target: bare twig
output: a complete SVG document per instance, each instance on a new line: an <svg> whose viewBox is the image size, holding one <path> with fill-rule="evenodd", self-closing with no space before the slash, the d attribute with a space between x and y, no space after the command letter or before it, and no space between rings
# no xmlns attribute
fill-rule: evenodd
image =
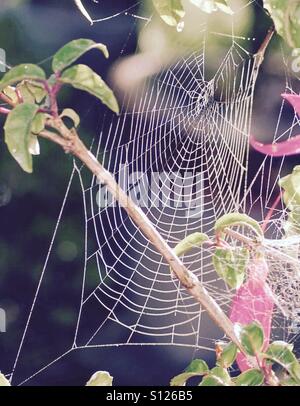
<svg viewBox="0 0 300 406"><path fill-rule="evenodd" d="M60 118L55 118L47 120L47 126L58 131L61 136L52 132L46 130L40 133L41 136L54 142L61 146L65 151L80 159L102 184L105 185L112 195L125 210L138 227L166 260L181 283L189 292L207 311L210 316L214 321L237 346L243 351L240 343L235 333L234 328L232 323L220 307L209 294L194 274L188 270L172 249L166 242L145 214L121 188L112 175L102 166L91 152L86 147L80 139L75 129L69 130Z"/></svg>

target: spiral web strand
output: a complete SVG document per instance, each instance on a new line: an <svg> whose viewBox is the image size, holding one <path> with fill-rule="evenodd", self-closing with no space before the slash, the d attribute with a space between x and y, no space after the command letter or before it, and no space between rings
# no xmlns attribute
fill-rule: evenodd
<svg viewBox="0 0 300 406"><path fill-rule="evenodd" d="M281 167L276 179L271 178L272 160L265 159L255 177L251 180L248 171L248 138L250 130L254 88L257 76L257 56L253 56L234 39L221 65L212 78L207 78L205 68L206 27L202 26L203 48L177 62L164 71L146 80L124 99L120 115L116 117L107 112L104 117L99 141L92 146L92 151L142 209L171 247L194 231L212 234L215 221L224 214L235 211L250 211L258 206L263 219L281 173ZM26 383L74 350L125 345L173 345L213 351L215 341L223 337L221 330L212 335L205 334L211 323L205 311L186 291L173 276L164 260L118 204L95 178L87 178L85 169L75 163L71 180L78 176L83 194L85 226L85 254L80 305L73 343L68 350L20 383ZM234 294L217 275L211 264L212 250L207 249L194 250L183 258L183 262L199 279L218 304L227 312ZM285 304L286 299L278 291L278 278L281 278L282 266L270 256L271 271L268 282ZM282 236L282 222L286 214L283 208L275 211L276 218L271 224L272 239ZM274 321L274 334L280 336L285 330L286 316L278 300L278 316ZM254 199L252 189L255 182L261 185L259 199ZM286 283L291 283L290 268L285 264ZM87 281L96 274L98 283L91 288ZM109 331L121 331L114 343ZM21 353L25 333L18 352L14 371ZM274 139L280 139L285 133L279 133L279 124ZM85 320L92 317L93 321L86 329ZM291 136L293 127L293 122L289 129Z"/></svg>

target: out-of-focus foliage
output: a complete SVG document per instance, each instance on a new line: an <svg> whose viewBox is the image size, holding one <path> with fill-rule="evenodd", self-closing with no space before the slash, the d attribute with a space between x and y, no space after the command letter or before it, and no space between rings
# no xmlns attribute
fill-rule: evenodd
<svg viewBox="0 0 300 406"><path fill-rule="evenodd" d="M274 22L277 33L282 36L287 43L291 48L300 48L300 1L298 0L289 1L283 0L264 0L264 6L270 14Z"/></svg>

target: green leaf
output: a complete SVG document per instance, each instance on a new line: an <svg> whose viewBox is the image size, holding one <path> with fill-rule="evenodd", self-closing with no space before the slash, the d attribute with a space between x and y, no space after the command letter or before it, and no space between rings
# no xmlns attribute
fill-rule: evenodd
<svg viewBox="0 0 300 406"><path fill-rule="evenodd" d="M52 68L54 72L60 72L69 66L84 54L89 51L93 49L99 49L104 55L108 59L109 55L107 48L104 44L100 43L96 43L95 41L88 39L78 39L70 42L65 45L57 51L53 58L52 64Z"/></svg>
<svg viewBox="0 0 300 406"><path fill-rule="evenodd" d="M194 248L199 247L204 243L204 242L209 240L209 237L205 234L197 232L196 232L192 234L183 239L182 241L175 246L174 250L175 254L179 257L185 254Z"/></svg>
<svg viewBox="0 0 300 406"><path fill-rule="evenodd" d="M249 260L249 252L247 249L243 248L225 249L227 248L217 248L212 258L213 264L215 269L217 273L228 285L230 288L237 289L243 284L247 267Z"/></svg>
<svg viewBox="0 0 300 406"><path fill-rule="evenodd" d="M76 126L77 128L80 123L80 119L79 115L72 109L69 108L65 109L64 109L60 116L60 118L66 117L72 120L74 124L75 128Z"/></svg>
<svg viewBox="0 0 300 406"><path fill-rule="evenodd" d="M29 151L29 141L31 133L31 128L36 114L39 107L37 105L24 103L23 104L17 105L10 113L7 117L4 128L5 134L5 141L10 152L25 172L32 173L32 157Z"/></svg>
<svg viewBox="0 0 300 406"><path fill-rule="evenodd" d="M40 67L36 65L30 64L22 64L12 68L5 74L0 82L0 92L6 87L25 80L45 80L46 78L44 71Z"/></svg>
<svg viewBox="0 0 300 406"><path fill-rule="evenodd" d="M235 380L236 387L237 386L261 386L264 382L264 376L262 372L258 369L251 369L244 372L238 376Z"/></svg>
<svg viewBox="0 0 300 406"><path fill-rule="evenodd" d="M45 126L46 118L47 117L45 113L37 113L34 118L32 122L31 129L32 133L37 134L44 130Z"/></svg>
<svg viewBox="0 0 300 406"><path fill-rule="evenodd" d="M300 14L300 2L298 1L269 0L264 0L264 7L269 11L270 15L274 22L276 30L279 35L283 37L290 47L295 48L300 48L300 26L299 22Z"/></svg>
<svg viewBox="0 0 300 406"><path fill-rule="evenodd" d="M202 376L203 374L196 373L190 372L185 372L178 375L171 379L170 386L185 386L187 381L191 378L199 376Z"/></svg>
<svg viewBox="0 0 300 406"><path fill-rule="evenodd" d="M97 372L93 374L89 381L87 382L86 386L112 386L113 378L108 372L104 371L97 371Z"/></svg>
<svg viewBox="0 0 300 406"><path fill-rule="evenodd" d="M190 2L199 8L203 11L207 13L211 13L220 10L228 14L233 14L233 12L229 6L228 5L226 0L190 0Z"/></svg>
<svg viewBox="0 0 300 406"><path fill-rule="evenodd" d="M0 373L0 386L11 386L10 383L3 374Z"/></svg>
<svg viewBox="0 0 300 406"><path fill-rule="evenodd" d="M30 82L26 80L21 82L21 83L17 85L17 88L20 92L23 98L24 102L31 103L35 103L35 102L39 103L46 97L47 93L43 86L43 85L36 83Z"/></svg>
<svg viewBox="0 0 300 406"><path fill-rule="evenodd" d="M300 384L300 365L296 357L292 351L292 347L290 344L280 341L275 341L269 345L268 349L264 355L270 360L282 366L289 374L294 380Z"/></svg>
<svg viewBox="0 0 300 406"><path fill-rule="evenodd" d="M29 137L29 147L28 149L31 155L39 155L40 153L40 147L37 135L38 134L45 128L45 124L47 116L45 113L37 113L34 118L31 125L31 133Z"/></svg>
<svg viewBox="0 0 300 406"><path fill-rule="evenodd" d="M282 178L279 182L279 186L284 190L283 197L284 202L287 208L290 212L284 227L286 236L291 236L299 234L300 226L300 215L299 211L300 201L300 165L296 165L293 170L292 173Z"/></svg>
<svg viewBox="0 0 300 406"><path fill-rule="evenodd" d="M170 383L171 386L185 386L187 380L193 377L202 376L208 373L209 371L208 364L207 366L206 362L200 359L194 359L185 370L185 372L178 375L173 378Z"/></svg>
<svg viewBox="0 0 300 406"><path fill-rule="evenodd" d="M209 369L207 364L204 360L200 359L194 359L185 370L185 372L188 372L200 374L202 375L205 374L209 372Z"/></svg>
<svg viewBox="0 0 300 406"><path fill-rule="evenodd" d="M284 202L288 209L292 211L298 208L300 204L300 165L296 165L298 166L295 166L291 174L288 175L283 178L281 178L279 182L279 186L283 188L284 192L283 196Z"/></svg>
<svg viewBox="0 0 300 406"><path fill-rule="evenodd" d="M170 25L171 26L177 26L181 21L185 15L185 11L182 5L181 0L152 0L155 8L160 16L166 24Z"/></svg>
<svg viewBox="0 0 300 406"><path fill-rule="evenodd" d="M113 111L117 113L119 112L119 109L117 101L112 91L102 79L102 78L86 65L81 65L81 64L72 67L64 71L60 79L59 79L62 83L69 84L78 89L83 90L93 95L99 99Z"/></svg>
<svg viewBox="0 0 300 406"><path fill-rule="evenodd" d="M223 368L219 367L216 367L211 370L209 374L204 377L199 385L200 386L231 386L232 382L229 374L227 370Z"/></svg>
<svg viewBox="0 0 300 406"><path fill-rule="evenodd" d="M239 338L244 349L247 354L251 356L254 356L260 353L262 350L264 342L264 333L260 323L254 322L246 326L242 326L240 330L237 331Z"/></svg>
<svg viewBox="0 0 300 406"><path fill-rule="evenodd" d="M221 353L218 357L217 361L217 365L223 368L229 368L234 362L237 356L237 346L233 343L231 342L227 344L222 346L222 344L218 342L218 347L221 348Z"/></svg>
<svg viewBox="0 0 300 406"><path fill-rule="evenodd" d="M246 226L253 230L261 239L263 236L263 232L258 222L253 219L247 215L246 214L238 213L231 213L223 216L216 221L215 226L215 232L220 234L225 230L223 229L228 228L236 226Z"/></svg>

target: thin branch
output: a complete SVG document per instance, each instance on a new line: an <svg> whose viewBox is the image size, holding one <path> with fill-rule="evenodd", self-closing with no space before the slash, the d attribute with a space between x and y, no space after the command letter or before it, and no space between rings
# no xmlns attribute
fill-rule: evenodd
<svg viewBox="0 0 300 406"><path fill-rule="evenodd" d="M264 59L266 51L272 39L275 32L275 27L273 24L268 31L266 36L259 48L255 56L256 56L255 60L254 61L254 74L256 74L257 76L260 67Z"/></svg>
<svg viewBox="0 0 300 406"><path fill-rule="evenodd" d="M195 299L198 302L205 308L212 319L239 348L242 352L243 349L235 333L233 324L220 307L209 294L200 282L198 278L190 271L186 267L163 238L145 214L122 189L118 184L111 173L106 170L98 161L94 155L89 151L80 139L75 129L69 130L64 124L60 118L56 118L47 120L47 124L60 133L63 137L48 131L43 131L40 135L60 145L65 151L70 153L79 159L96 177L102 185L105 185L112 195L125 210L129 216L148 240L152 243L170 266L181 283Z"/></svg>

